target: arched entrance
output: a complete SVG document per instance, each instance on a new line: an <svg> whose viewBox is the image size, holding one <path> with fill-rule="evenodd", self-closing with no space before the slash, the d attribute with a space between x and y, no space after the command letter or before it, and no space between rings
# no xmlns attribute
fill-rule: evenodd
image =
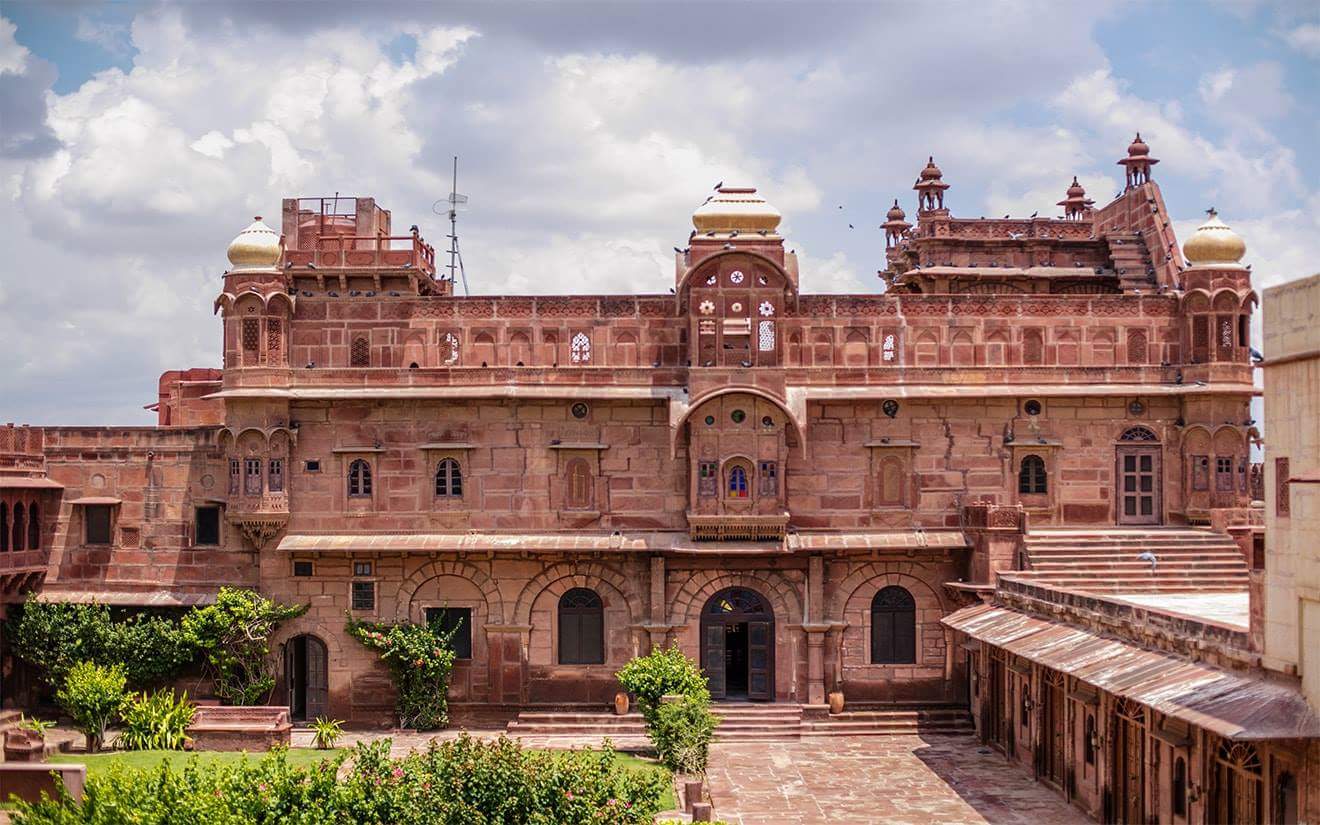
<svg viewBox="0 0 1320 825"><path fill-rule="evenodd" d="M714 698L742 698L771 701L774 697L774 614L766 599L753 590L735 587L720 591L708 600L701 613L701 660Z"/></svg>
<svg viewBox="0 0 1320 825"><path fill-rule="evenodd" d="M1130 428L1123 433L1116 448L1117 502L1117 523L1121 525L1149 525L1162 523L1162 483L1161 464L1162 450L1157 437L1151 430L1139 426Z"/></svg>
<svg viewBox="0 0 1320 825"><path fill-rule="evenodd" d="M328 711L328 659L326 645L317 637L305 634L290 639L285 645L285 676L291 721L308 721L326 715Z"/></svg>

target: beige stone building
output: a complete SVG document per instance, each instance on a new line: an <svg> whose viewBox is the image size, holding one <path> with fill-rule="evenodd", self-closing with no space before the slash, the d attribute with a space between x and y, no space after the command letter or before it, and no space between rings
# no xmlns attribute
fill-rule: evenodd
<svg viewBox="0 0 1320 825"><path fill-rule="evenodd" d="M1300 674L1305 694L1313 707L1320 707L1320 274L1265 290L1264 316L1266 459L1265 519L1269 544L1264 577L1264 659L1268 667Z"/></svg>

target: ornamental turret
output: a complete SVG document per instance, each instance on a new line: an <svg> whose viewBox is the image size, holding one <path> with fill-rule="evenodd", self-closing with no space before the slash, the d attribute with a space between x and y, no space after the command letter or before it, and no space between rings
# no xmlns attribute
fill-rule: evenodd
<svg viewBox="0 0 1320 825"><path fill-rule="evenodd" d="M950 185L942 181L942 170L934 163L932 155L927 164L921 171L913 189L919 193L919 209L918 214L940 210L944 210L943 195Z"/></svg>
<svg viewBox="0 0 1320 825"><path fill-rule="evenodd" d="M1160 161L1150 156L1150 148L1142 139L1138 132L1128 148L1128 155L1116 163L1125 167L1126 171L1126 190L1151 181L1151 167Z"/></svg>
<svg viewBox="0 0 1320 825"><path fill-rule="evenodd" d="M1064 217L1068 220L1082 220L1089 214L1095 202L1087 197L1085 191L1075 175L1067 190L1065 199L1056 204L1064 208Z"/></svg>

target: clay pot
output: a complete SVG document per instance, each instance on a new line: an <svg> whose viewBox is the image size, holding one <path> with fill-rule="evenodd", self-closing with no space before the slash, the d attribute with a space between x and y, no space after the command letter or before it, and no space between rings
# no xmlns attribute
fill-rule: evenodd
<svg viewBox="0 0 1320 825"><path fill-rule="evenodd" d="M628 713L630 705L630 700L627 693L622 691L617 693L614 699L614 708L616 715L622 716Z"/></svg>
<svg viewBox="0 0 1320 825"><path fill-rule="evenodd" d="M835 691L828 694L829 709L831 714L839 714L843 712L845 704L845 699L843 691Z"/></svg>

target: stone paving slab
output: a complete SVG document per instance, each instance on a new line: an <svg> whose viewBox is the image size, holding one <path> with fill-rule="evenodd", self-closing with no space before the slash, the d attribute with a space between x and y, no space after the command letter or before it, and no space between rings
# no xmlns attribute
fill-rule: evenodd
<svg viewBox="0 0 1320 825"><path fill-rule="evenodd" d="M1046 787L1035 782L1030 771L1008 763L1001 754L986 751L971 736L923 735L836 737L823 741L772 743L723 743L713 746L708 774L709 790L717 818L736 825L807 825L811 823L913 823L1005 823L1009 825L1068 825L1093 821Z"/></svg>

